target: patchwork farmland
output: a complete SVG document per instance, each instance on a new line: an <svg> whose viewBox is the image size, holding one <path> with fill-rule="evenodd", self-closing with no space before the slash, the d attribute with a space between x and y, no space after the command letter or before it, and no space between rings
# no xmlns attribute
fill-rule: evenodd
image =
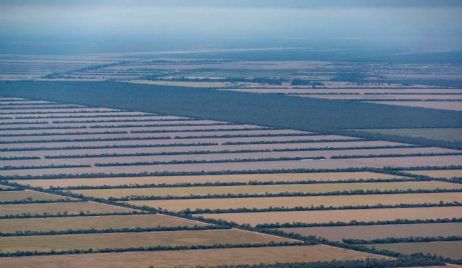
<svg viewBox="0 0 462 268"><path fill-rule="evenodd" d="M434 265L462 263L460 252L462 215L461 150L327 133L316 132L149 113L9 97L0 98L0 267L42 267L47 263L71 267L126 267L134 262L141 267L207 266L291 263L308 263L331 264L339 261L351 264L403 265L403 263ZM416 257L413 253L434 254L439 257L420 255Z"/></svg>

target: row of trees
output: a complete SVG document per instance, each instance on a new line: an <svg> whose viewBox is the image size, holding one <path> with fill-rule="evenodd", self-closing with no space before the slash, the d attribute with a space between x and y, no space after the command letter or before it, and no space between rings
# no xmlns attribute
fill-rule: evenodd
<svg viewBox="0 0 462 268"><path fill-rule="evenodd" d="M54 203L73 202L79 202L79 200L75 200L67 198L54 199L44 200L35 200L31 198L26 198L28 199L12 200L4 201L0 201L0 205L17 204L24 204L37 203L35 204L42 203Z"/></svg>
<svg viewBox="0 0 462 268"><path fill-rule="evenodd" d="M84 123L102 123L123 122L158 122L179 121L195 121L194 119L184 118L144 118L140 117L143 119L102 119L96 120L92 119L82 120L68 120L52 121L52 123L64 124L62 123L68 124L79 123L77 124ZM145 114L143 117L147 117Z"/></svg>
<svg viewBox="0 0 462 268"><path fill-rule="evenodd" d="M305 245L308 243L296 242L270 242L266 244L242 243L244 244L218 244L210 245L172 246L154 246L140 247L118 248L85 249L81 249L57 251L53 250L49 251L29 251L5 252L0 252L0 257L19 257L26 256L49 255L79 254L98 253L128 252L137 251L154 251L177 250L189 250L206 249L229 248L246 248L267 247L290 246L294 246Z"/></svg>
<svg viewBox="0 0 462 268"><path fill-rule="evenodd" d="M253 186L262 185L275 185L308 184L326 184L349 183L369 183L392 182L397 182L416 181L413 179L404 178L378 179L373 178L369 179L348 179L339 181L337 180L326 178L328 179L320 181L316 180L310 180L278 181L257 181L253 180L245 181L228 182L224 181L213 182L195 183L179 183L171 184L167 183L151 184L131 184L109 185L100 185L90 186L86 185L68 186L58 187L54 188L52 185L51 189L70 190L99 189L113 189L154 188L193 187L227 186L242 186L249 185ZM250 178L253 175L249 175Z"/></svg>
<svg viewBox="0 0 462 268"><path fill-rule="evenodd" d="M82 168L91 167L91 165L85 164L53 164L49 165L42 165L22 166L9 166L11 165L4 166L0 166L0 170L14 170L33 169L46 169L65 168Z"/></svg>
<svg viewBox="0 0 462 268"><path fill-rule="evenodd" d="M266 128L250 127L246 127L244 128L228 128L222 129L218 128L212 129L195 129L193 130L189 129L179 130L175 130L172 132L204 132L223 131L241 131L260 130L269 130L274 128ZM145 133L143 134L150 133L158 133L171 132L173 131L171 130L165 130L159 129L161 130L134 130L130 132L133 133L138 133L140 134Z"/></svg>
<svg viewBox="0 0 462 268"><path fill-rule="evenodd" d="M291 152L314 151L339 150L371 149L377 149L400 148L412 148L414 147L402 146L397 146L365 147L359 147L356 146L352 147L314 147L302 148L304 147L296 148L285 148L263 149L248 149L226 150L200 150L194 151L190 150L186 151L164 152L140 153L135 152L133 153L115 153L93 154L74 154L58 155L44 156L48 159L69 158L79 158L102 157L119 157L142 156L172 155L202 154L232 153L249 153L272 152Z"/></svg>
<svg viewBox="0 0 462 268"><path fill-rule="evenodd" d="M226 159L204 160L177 160L163 161L127 162L121 162L99 163L95 163L95 166L105 167L110 166L129 166L150 165L159 165L182 164L190 164L213 163L221 163L244 162L253 162L257 161L261 162L268 161L278 161L301 160L315 160L326 159L320 155L319 157L287 157L265 158L242 158Z"/></svg>
<svg viewBox="0 0 462 268"><path fill-rule="evenodd" d="M462 237L460 236L428 236L424 237L389 237L378 239L369 240L355 239L343 239L343 242L350 244L371 244L394 243L407 243L422 242L445 241L461 241Z"/></svg>
<svg viewBox="0 0 462 268"><path fill-rule="evenodd" d="M256 174L269 174L292 173L319 173L330 172L328 173L337 172L374 172L383 173L385 172L391 174L400 169L392 168L386 168L382 169L376 168L364 168L366 167L358 168L353 167L351 168L323 169L267 169L245 170L237 170L203 171L163 172L151 172L129 173L93 173L71 174L67 173L42 175L22 175L0 176L0 180L12 180L35 179L50 179L73 178L96 178L119 177L134 177L157 176L176 176L199 175L222 175L243 174L247 175ZM424 170L428 167L420 167ZM419 168L415 168L412 170L419 170ZM462 167L458 168L462 170Z"/></svg>
<svg viewBox="0 0 462 268"><path fill-rule="evenodd" d="M259 224L256 228L263 229L286 228L309 227L326 227L343 226L374 225L383 225L406 224L434 223L443 223L458 222L462 222L462 218L449 218L427 219L418 219L414 220L404 219L400 219L384 221L377 221L365 222L357 221L345 222L337 221L339 222L317 223L304 223L300 222L288 223L263 224Z"/></svg>
<svg viewBox="0 0 462 268"><path fill-rule="evenodd" d="M125 148L123 149L138 148L164 147L175 146L207 146L218 145L218 143L208 142L198 142L194 143L182 143L160 144L137 144L129 145L131 144L123 145L124 144L118 145L106 145L84 146L71 146L49 147L31 147L9 148L1 148L0 151L6 152L15 151L30 151L53 150L69 150L102 149Z"/></svg>
<svg viewBox="0 0 462 268"><path fill-rule="evenodd" d="M433 207L444 207L461 206L462 203L454 201L454 202L427 203L415 204L408 204L404 203L396 205L384 205L380 204L376 205L340 206L336 207L332 206L323 206L325 205L306 207L279 207L257 208L247 208L225 209L199 209L191 210L187 209L182 211L182 214L209 214L232 213L262 212L301 211L310 211L331 210L368 209L403 208Z"/></svg>
<svg viewBox="0 0 462 268"><path fill-rule="evenodd" d="M320 139L316 140L308 139L299 139L295 140L279 141L258 141L238 142L224 142L223 145L237 145L258 144L277 144L298 143L310 143L331 142L347 142L364 141L368 141L364 139L351 138L353 139Z"/></svg>
<svg viewBox="0 0 462 268"><path fill-rule="evenodd" d="M74 234L86 234L109 233L117 233L140 232L149 232L172 231L184 231L205 230L228 229L230 227L224 227L213 225L195 225L191 226L163 226L147 228L138 227L126 228L118 228L96 229L72 229L57 231L53 230L49 231L18 231L10 233L0 233L0 237L23 236L55 235Z"/></svg>
<svg viewBox="0 0 462 268"><path fill-rule="evenodd" d="M125 212L115 212L101 213L97 213L85 211L81 211L76 213L72 213L65 211L63 212L59 212L54 214L44 213L28 213L14 214L2 215L1 214L0 219L14 219L31 218L35 218L68 217L93 216L119 215L125 215L142 214L146 214L146 212L133 211Z"/></svg>
<svg viewBox="0 0 462 268"><path fill-rule="evenodd" d="M424 256L412 255L414 256L403 257L391 260L377 259L371 259L343 261L336 260L321 262L312 262L290 263L261 264L227 265L216 266L218 268L379 268L402 267L412 267L435 266L445 266L445 261L443 260L432 258L428 256Z"/></svg>
<svg viewBox="0 0 462 268"><path fill-rule="evenodd" d="M399 190L401 189L387 190L364 190L360 189L356 190L332 191L328 192L290 192L288 191L276 193L255 193L251 194L247 193L238 193L216 194L194 195L175 196L169 195L165 196L153 195L135 195L119 198L114 198L110 197L111 200L123 201L136 200L160 200L183 199L217 199L248 198L271 197L296 197L319 196L328 196L351 195L374 195L381 194L379 195L394 194L406 194L429 193L441 193L462 192L462 189L441 189L437 188L435 189L407 189Z"/></svg>
<svg viewBox="0 0 462 268"><path fill-rule="evenodd" d="M224 123L204 124L180 124L176 123L174 124L141 124L113 125L91 125L87 127L90 128L119 128L140 127L177 127L196 126L206 126L227 125L234 125L231 123Z"/></svg>
<svg viewBox="0 0 462 268"><path fill-rule="evenodd" d="M93 132L52 132L32 133L18 133L4 134L0 134L0 137L22 137L43 136L50 136L50 135L54 136L58 135L62 136L73 135L85 135L114 134L128 134L128 132L126 131L97 131Z"/></svg>
<svg viewBox="0 0 462 268"><path fill-rule="evenodd" d="M381 157L379 158L390 157L415 157L436 156L447 156L462 155L462 153L460 152L447 152L445 153L417 153L397 154L377 154L357 155L341 155L333 156L330 158L335 159L343 159L362 158L374 158Z"/></svg>

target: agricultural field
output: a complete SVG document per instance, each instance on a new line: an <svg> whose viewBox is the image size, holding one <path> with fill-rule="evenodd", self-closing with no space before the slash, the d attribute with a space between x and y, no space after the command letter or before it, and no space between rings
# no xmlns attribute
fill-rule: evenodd
<svg viewBox="0 0 462 268"><path fill-rule="evenodd" d="M289 196L275 197L241 198L238 196L234 198L208 198L153 200L149 200L148 196L145 201L141 196L141 200L129 201L126 203L138 206L147 206L155 208L160 208L178 212L186 210L198 211L203 210L222 210L257 209L284 208L288 209L308 207L315 208L321 207L330 208L373 206L395 206L403 204L419 204L458 203L462 203L462 193L427 193L417 194L413 193L411 194L388 194L356 195L352 194L348 195L318 196L294 196L296 197Z"/></svg>
<svg viewBox="0 0 462 268"><path fill-rule="evenodd" d="M194 267L200 265L214 266L221 265L230 265L290 263L329 261L333 258L340 261L362 260L368 258L382 259L386 257L361 252L332 247L323 245L309 245L311 246L252 247L216 249L183 250L148 252L111 253L99 254L38 256L17 258L0 258L0 264L5 266L14 268L18 267L29 267L33 268L51 264L57 267L64 265L70 268L83 268L92 265L99 267L121 268L136 264L138 267L147 267L151 266L160 267Z"/></svg>
<svg viewBox="0 0 462 268"><path fill-rule="evenodd" d="M250 87L232 88L228 87L223 89L233 91L249 93L268 94L285 94L292 96L306 98L314 98L334 100L344 100L377 104L423 108L431 109L455 111L462 111L462 91L458 89L428 88L404 88L406 87L393 88L393 86L382 86L382 88L375 88L371 86L362 88L353 86L351 89L343 88L335 88L329 85L315 89L307 87L296 87L282 86L275 88L254 88Z"/></svg>
<svg viewBox="0 0 462 268"><path fill-rule="evenodd" d="M283 228L279 229L282 231L296 233L305 236L317 236L334 241L339 241L351 239L362 240L368 240L392 238L419 237L439 236L443 237L452 236L462 236L462 223L458 222L451 222L449 223L431 223L409 224L398 224L376 225L341 226L321 227L305 227Z"/></svg>
<svg viewBox="0 0 462 268"><path fill-rule="evenodd" d="M27 236L5 237L0 238L1 243L0 250L3 252L15 252L20 251L45 252L54 251L63 252L73 250L87 250L91 249L98 250L109 248L115 249L132 248L157 247L194 246L206 246L220 244L230 245L249 244L253 245L274 243L291 242L294 240L289 239L233 229L215 230L173 231L151 232L121 233L93 234L53 235L43 236Z"/></svg>
<svg viewBox="0 0 462 268"><path fill-rule="evenodd" d="M197 215L205 218L218 219L235 222L242 224L258 225L271 224L295 223L318 224L326 224L338 222L345 223L357 222L392 221L403 219L410 220L431 220L459 218L462 211L461 207L440 207L424 208L419 207L415 208L364 209L323 210L317 211L288 211L278 212L238 213L202 214Z"/></svg>
<svg viewBox="0 0 462 268"><path fill-rule="evenodd" d="M441 170L417 170L405 171L410 174L426 176L438 179L445 179L458 178L462 177L462 170L445 169Z"/></svg>
<svg viewBox="0 0 462 268"><path fill-rule="evenodd" d="M429 140L434 140L452 143L458 143L462 142L462 129L458 128L407 128L409 129L404 128L400 129L361 129L356 131L371 133L373 134L392 135L403 137L419 138L423 138Z"/></svg>
<svg viewBox="0 0 462 268"><path fill-rule="evenodd" d="M69 198L52 194L45 193L41 192L27 190L23 191L15 191L11 190L13 191L0 191L0 202L6 202L11 201L9 202L25 200L36 201L51 201L64 200L69 199Z"/></svg>
<svg viewBox="0 0 462 268"><path fill-rule="evenodd" d="M55 217L43 218L24 218L0 219L0 233L33 232L62 232L70 230L96 230L142 228L181 227L206 226L207 224L198 221L194 221L177 217L158 214L136 214L132 215L111 215L89 216Z"/></svg>
<svg viewBox="0 0 462 268"><path fill-rule="evenodd" d="M66 1L0 0L0 268L293 268L375 268L462 267L462 1L452 0L306 0L206 0Z"/></svg>
<svg viewBox="0 0 462 268"><path fill-rule="evenodd" d="M129 188L107 189L71 190L72 193L91 197L102 198L126 198L140 196L150 196L165 197L169 196L182 197L194 196L223 195L231 194L236 195L256 195L294 193L319 194L348 192L359 191L378 191L376 192L392 191L446 189L462 189L462 185L435 181L405 181L401 182L396 182L350 183L294 184L258 185L230 186L172 187L144 188Z"/></svg>
<svg viewBox="0 0 462 268"><path fill-rule="evenodd" d="M393 251L405 254L420 253L424 253L429 254L438 255L455 260L459 260L462 259L462 241L434 241L430 242L424 242L402 243L393 243L389 244L383 243L377 244L373 244L367 245L371 247Z"/></svg>
<svg viewBox="0 0 462 268"><path fill-rule="evenodd" d="M302 130L173 115L121 110L97 106L71 105L64 103L16 98L0 98L0 181L0 265L39 267L43 263L64 264L80 257L76 267L91 263L116 266L133 262L136 257L140 264L165 266L267 263L280 263L376 260L386 261L393 257L385 251L375 250L358 251L354 246L359 243L372 244L380 239L437 236L441 238L459 236L462 211L462 186L458 181L441 179L457 172L449 167L458 165L462 158L462 151L457 149L307 130ZM446 173L425 174L432 171Z"/></svg>

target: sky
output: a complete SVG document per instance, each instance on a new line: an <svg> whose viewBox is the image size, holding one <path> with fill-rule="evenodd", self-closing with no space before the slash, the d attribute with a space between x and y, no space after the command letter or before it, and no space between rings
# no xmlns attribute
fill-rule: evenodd
<svg viewBox="0 0 462 268"><path fill-rule="evenodd" d="M0 54L58 54L120 52L142 52L187 49L185 50L231 48L302 47L333 49L367 48L380 50L388 49L407 51L445 51L462 50L462 1L452 0L306 0L157 0L150 1L144 0L69 0L65 1L51 0L0 0Z"/></svg>

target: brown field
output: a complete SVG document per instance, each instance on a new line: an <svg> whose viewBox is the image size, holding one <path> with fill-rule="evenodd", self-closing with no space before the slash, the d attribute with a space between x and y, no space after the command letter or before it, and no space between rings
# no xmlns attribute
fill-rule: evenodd
<svg viewBox="0 0 462 268"><path fill-rule="evenodd" d="M36 143L32 142L23 144L21 143L12 143L4 146L8 148L20 148L43 147L48 148L74 146L99 146L122 145L136 145L141 144L145 145L158 144L180 144L184 143L188 144L193 143L216 143L220 144L228 142L247 142L251 143L266 142L288 142L296 140L300 140L311 141L327 139L343 139L348 140L353 138L340 136L328 135L321 135L319 136L293 136L271 137L250 137L228 138L203 138L185 139L177 138L173 139L133 140L102 141L89 141L67 142L51 142L47 143L37 142ZM434 149L432 150L445 151L452 151L448 149Z"/></svg>
<svg viewBox="0 0 462 268"><path fill-rule="evenodd" d="M129 201L126 203L139 206L147 206L155 208L161 208L172 211L180 211L188 209L192 210L199 209L209 209L213 210L218 209L260 208L261 209L272 207L283 207L287 208L300 207L317 207L321 206L330 207L355 206L360 206L367 205L372 206L381 204L386 205L413 204L448 202L462 202L462 193L433 193L411 194L387 194L365 195L346 195L324 196L283 197L236 198L223 198L185 199L163 200L151 200Z"/></svg>
<svg viewBox="0 0 462 268"><path fill-rule="evenodd" d="M380 141L355 141L353 142L312 142L306 143L256 144L232 145L195 146L181 146L157 147L136 148L136 152L140 153L179 152L209 151L232 150L263 150L286 149L314 149L322 149L327 147L336 148L347 148L354 147L359 148L363 147L386 146L404 145L399 143ZM101 149L84 149L62 150L21 151L3 152L4 157L11 156L41 156L71 154L91 154L114 153L133 153L134 148L103 148ZM348 151L343 150L343 154Z"/></svg>
<svg viewBox="0 0 462 268"><path fill-rule="evenodd" d="M5 125L1 125L0 129L5 128L9 128L14 126L14 128L44 127L79 127L98 128L112 127L117 128L121 127L132 128L139 128L139 125L152 125L155 127L161 127L166 124L178 125L181 126L186 124L189 125L200 125L204 124L208 126L209 125L223 125L223 123L215 121L207 120L195 120L187 121L181 120L179 121L167 121L169 122L161 121L137 122L138 121L124 122L106 122L84 123L85 122L77 123L50 123L45 122L41 124L23 124Z"/></svg>
<svg viewBox="0 0 462 268"><path fill-rule="evenodd" d="M328 172L324 173L302 173L258 174L217 175L191 176L167 176L127 177L101 178L79 179L56 179L18 180L13 182L36 187L50 188L48 187L59 187L80 186L84 185L91 186L101 186L106 185L110 186L125 185L167 184L194 183L236 182L247 182L251 181L268 182L276 182L278 181L291 182L312 180L315 181L335 181L376 179L389 179L400 178L399 176L370 172Z"/></svg>
<svg viewBox="0 0 462 268"><path fill-rule="evenodd" d="M435 241L431 242L404 243L377 244L371 244L366 246L374 247L378 249L383 249L398 252L404 254L422 253L442 256L447 258L458 259L462 259L462 241Z"/></svg>
<svg viewBox="0 0 462 268"><path fill-rule="evenodd" d="M70 202L68 203L45 203L23 204L12 204L4 205L0 206L0 216L10 215L33 214L41 214L45 213L50 214L55 214L67 212L69 214L77 214L81 212L98 213L128 212L133 210L128 208L112 206L103 204L91 202Z"/></svg>
<svg viewBox="0 0 462 268"><path fill-rule="evenodd" d="M27 109L27 112L33 113L35 112L39 112L43 113L48 112L64 112L62 113L71 112L78 112L82 111L89 112L95 111L96 112L103 111L114 112L118 111L113 109L107 108L92 108L79 107L75 108L68 108L56 109L51 108L39 109ZM1 109L0 114L10 113L14 113L20 111L25 111L21 109Z"/></svg>
<svg viewBox="0 0 462 268"><path fill-rule="evenodd" d="M137 215L118 215L96 216L55 217L45 218L2 219L0 219L0 233L13 233L19 231L35 231L39 232L54 231L79 230L85 230L92 229L101 230L113 228L113 229L124 228L137 228L166 227L204 225L204 223L176 217L158 214L154 214L144 215L141 214Z"/></svg>
<svg viewBox="0 0 462 268"><path fill-rule="evenodd" d="M27 200L56 200L69 199L69 198L62 196L51 194L33 191L27 190L23 191L0 191L0 201L6 201Z"/></svg>
<svg viewBox="0 0 462 268"><path fill-rule="evenodd" d="M374 168L393 167L397 168L406 167L439 166L444 167L452 165L459 165L462 161L462 155L456 155L454 156L431 156L409 157L386 157L351 159L337 159L315 160L296 160L258 161L233 162L219 163L172 164L165 165L129 166L94 167L74 168L64 168L21 170L6 170L2 172L4 176L30 176L31 173L37 176L42 175L59 175L64 173L76 176L85 173L140 174L146 172L171 172L175 173L182 172L216 172L229 171L245 173L250 171L273 170L304 169L310 170L327 169L368 168Z"/></svg>
<svg viewBox="0 0 462 268"><path fill-rule="evenodd" d="M380 95L373 95L376 96L380 96L398 92L400 93L408 93L413 94L418 93L422 94L441 93L452 94L461 92L461 89L448 89L416 88L400 88L399 91L395 89L391 88L387 89L383 88L376 89L372 88L358 89L360 88L350 88L346 89L336 88L326 88L322 89L322 93L326 93L337 94L341 93L343 94L347 93L352 94L376 93L380 93ZM264 93L279 93L302 94L319 94L320 89L305 88L243 88L241 89L226 89L230 90L243 92Z"/></svg>
<svg viewBox="0 0 462 268"><path fill-rule="evenodd" d="M319 236L334 241L340 241L344 239L355 239L368 240L390 238L416 237L457 236L462 236L462 223L458 222L452 223L434 223L412 224L369 225L351 226L314 227L284 228L278 229L285 232L294 233L306 236Z"/></svg>
<svg viewBox="0 0 462 268"><path fill-rule="evenodd" d="M204 136L217 135L215 136L236 135L257 135L284 134L288 135L295 134L306 134L310 132L307 132L288 130L238 130L234 131L220 131L200 132L196 131L186 132L173 132L151 133L110 134L87 134L69 135L68 137L83 139L100 138L111 138L134 137L163 137L167 136L172 137L177 137ZM46 139L61 139L64 137L61 135L53 135L54 130L49 132L52 133L47 135L41 136L37 136L9 137L0 137L0 141L7 141L26 140L30 141Z"/></svg>
<svg viewBox="0 0 462 268"><path fill-rule="evenodd" d="M378 101L380 102L374 101L373 103L392 105L404 106L417 107L434 109L449 110L458 111L462 111L462 101Z"/></svg>
<svg viewBox="0 0 462 268"><path fill-rule="evenodd" d="M137 129L129 128L129 130L138 131L151 130L157 130L161 129L167 131L172 131L172 132L180 130L194 130L217 129L223 130L230 129L256 129L254 130L262 129L266 128L253 125L210 125L208 126L181 126L159 127L138 127ZM61 132L78 131L79 129L62 129L63 130L56 129L52 129L48 130L44 129L33 129L29 130L5 130L1 133L8 134L18 134L16 133L22 134L31 133L52 132L58 133ZM82 131L85 132L92 130L97 131L103 131L128 130L122 127L120 128L108 128L80 129Z"/></svg>
<svg viewBox="0 0 462 268"><path fill-rule="evenodd" d="M462 177L462 170L416 170L414 171L404 171L407 173L418 175L428 176L434 178L448 179L451 178L458 178Z"/></svg>
<svg viewBox="0 0 462 268"><path fill-rule="evenodd" d="M278 159L290 156L304 158L321 157L329 158L336 155L354 155L383 154L435 153L447 153L456 152L456 150L430 147L428 148L390 149L378 149L356 150L329 150L288 152L257 152L235 153L220 153L198 154L168 155L146 156L115 157L102 157L63 159L55 159L51 160L47 159L33 160L11 160L7 163L12 166L17 165L31 165L40 163L44 164L48 162L59 163L75 163L83 164L106 163L126 163L160 161L187 161L191 160L198 161L208 161L242 159ZM163 141L164 144L179 142L189 143L187 140L173 140L168 142ZM199 141L193 140L190 142L208 142L208 140Z"/></svg>
<svg viewBox="0 0 462 268"><path fill-rule="evenodd" d="M213 214L202 214L198 215L206 218L219 219L245 224L255 225L267 223L271 224L276 223L296 223L294 222L311 223L347 222L356 221L365 222L386 221L400 219L416 220L417 219L460 218L462 214L462 207L424 207L420 208L404 208L382 209L359 209L337 210L313 211L270 212L248 213L235 213Z"/></svg>
<svg viewBox="0 0 462 268"><path fill-rule="evenodd" d="M183 246L204 245L227 244L264 244L272 242L290 242L294 240L236 229L227 229L223 230L205 230L183 231L147 232L121 233L89 234L56 235L42 236L32 236L0 237L0 252L32 251L47 252L54 250L59 251L78 249L89 249L122 248L158 246Z"/></svg>
<svg viewBox="0 0 462 268"><path fill-rule="evenodd" d="M102 198L107 198L111 197L116 198L131 196L179 196L229 194L247 194L284 193L289 192L296 193L300 192L309 193L321 193L342 191L365 190L378 190L382 191L391 190L424 189L462 189L462 185L458 184L433 181L408 181L404 182L388 182L366 183L339 183L317 184L300 184L278 185L256 185L234 186L181 187L140 188L110 189L78 190L71 190L70 192L87 196Z"/></svg>
<svg viewBox="0 0 462 268"><path fill-rule="evenodd" d="M263 264L283 263L306 262L329 261L335 259L344 261L371 258L386 258L381 256L355 251L322 245L315 245L311 246L258 247L254 248L237 248L194 250L183 250L148 252L108 253L102 254L64 255L40 256L13 258L0 258L0 266L12 268L39 268L43 267L56 268L60 267L75 268L99 267L102 268L124 268L128 267L139 268L145 268L150 266L159 267L186 267L228 265L253 264L265 263Z"/></svg>

